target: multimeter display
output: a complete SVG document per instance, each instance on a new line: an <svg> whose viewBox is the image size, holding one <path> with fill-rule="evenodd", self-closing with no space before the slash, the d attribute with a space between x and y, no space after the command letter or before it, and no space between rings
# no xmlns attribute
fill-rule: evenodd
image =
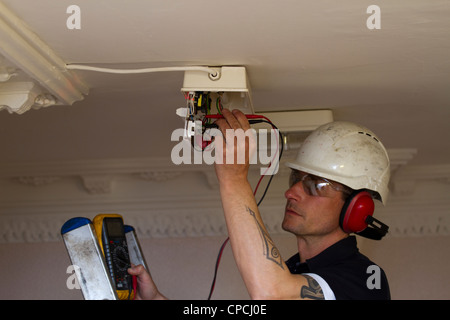
<svg viewBox="0 0 450 320"><path fill-rule="evenodd" d="M131 284L128 280L129 276L127 269L131 266L129 258L128 248L124 230L123 219L114 217L103 218L102 238L104 253L107 265L114 283L116 290L129 290Z"/></svg>

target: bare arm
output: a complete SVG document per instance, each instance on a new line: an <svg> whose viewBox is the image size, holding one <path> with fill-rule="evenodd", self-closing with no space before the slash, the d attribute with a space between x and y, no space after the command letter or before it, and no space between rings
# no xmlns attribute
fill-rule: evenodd
<svg viewBox="0 0 450 320"><path fill-rule="evenodd" d="M268 232L261 218L253 192L247 178L249 166L248 161L243 164L229 164L225 162L225 153L236 152L239 147L249 149L254 153L255 147L250 140L245 145L230 147L231 143L223 141L223 154L218 154L223 157L223 164L216 164L215 168L219 182L221 198L233 253L237 265L252 299L294 299L323 297L320 288L315 280L301 275L294 275L290 273ZM221 119L216 122L224 135L226 129L241 129L246 130L250 128L247 120L241 112L231 112L224 110L225 119ZM305 295L301 292L314 293Z"/></svg>

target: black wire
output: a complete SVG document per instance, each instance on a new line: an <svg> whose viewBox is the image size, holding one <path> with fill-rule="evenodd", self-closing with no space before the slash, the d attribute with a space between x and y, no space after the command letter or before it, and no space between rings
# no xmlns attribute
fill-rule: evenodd
<svg viewBox="0 0 450 320"><path fill-rule="evenodd" d="M127 282L128 288L128 296L127 300L131 300L131 297L133 293L133 279L131 275L126 275Z"/></svg>
<svg viewBox="0 0 450 320"><path fill-rule="evenodd" d="M218 269L220 260L225 246L229 239L229 237L227 237L221 246L219 253L216 260L215 270L213 280L211 286L209 295L207 300L210 300L213 292L214 290L217 274Z"/></svg>
<svg viewBox="0 0 450 320"><path fill-rule="evenodd" d="M227 237L221 246L217 257L216 262L213 280L211 286L209 295L207 299L208 300L210 300L215 287L215 284L219 265L222 254L225 246L229 240L229 237ZM281 158L283 153L283 138L281 133L277 127L272 123L266 120L262 119L250 119L249 122L250 124L263 123L267 123L271 125L272 127L278 131L281 142L280 155L279 153L278 164L276 165L280 165ZM257 205L259 208L259 206L265 197L270 185L274 175L273 173L270 178L263 194Z"/></svg>
<svg viewBox="0 0 450 320"><path fill-rule="evenodd" d="M277 166L278 165L280 165L280 163L284 148L283 143L283 139L282 135L280 131L273 123L263 119L253 119L249 120L250 125L251 124L260 123L266 123L270 124L273 128L277 130L280 138L281 143L279 144L281 145L279 157ZM258 206L260 205L265 197L266 194L272 181L274 175L272 174L270 178L263 194L257 205Z"/></svg>

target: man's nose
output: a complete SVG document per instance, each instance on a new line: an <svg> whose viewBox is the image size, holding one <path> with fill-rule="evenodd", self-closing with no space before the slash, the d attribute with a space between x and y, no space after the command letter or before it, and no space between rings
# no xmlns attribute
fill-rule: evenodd
<svg viewBox="0 0 450 320"><path fill-rule="evenodd" d="M303 182L300 181L291 186L285 191L285 195L284 193L286 199L297 199L306 194L303 187Z"/></svg>

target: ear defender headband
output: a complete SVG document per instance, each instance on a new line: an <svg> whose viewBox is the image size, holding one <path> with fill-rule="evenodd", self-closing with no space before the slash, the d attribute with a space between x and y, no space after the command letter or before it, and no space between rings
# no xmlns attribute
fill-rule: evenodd
<svg viewBox="0 0 450 320"><path fill-rule="evenodd" d="M340 215L340 227L347 233L354 233L367 238L375 240L379 240L385 236L389 228L389 227L372 216L374 211L375 206L371 195L368 191L362 190L357 190L350 195L345 202Z"/></svg>

